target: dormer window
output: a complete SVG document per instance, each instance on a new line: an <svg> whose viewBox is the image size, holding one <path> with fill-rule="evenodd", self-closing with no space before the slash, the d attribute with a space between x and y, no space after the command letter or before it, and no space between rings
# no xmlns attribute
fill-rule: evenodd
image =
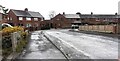
<svg viewBox="0 0 120 61"><path fill-rule="evenodd" d="M27 17L26 20L31 20L31 18Z"/></svg>
<svg viewBox="0 0 120 61"><path fill-rule="evenodd" d="M19 20L23 20L23 17L19 17Z"/></svg>

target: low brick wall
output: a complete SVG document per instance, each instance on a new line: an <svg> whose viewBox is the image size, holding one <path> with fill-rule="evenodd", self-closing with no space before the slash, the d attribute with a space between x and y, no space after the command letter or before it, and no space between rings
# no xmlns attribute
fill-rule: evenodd
<svg viewBox="0 0 120 61"><path fill-rule="evenodd" d="M112 33L120 33L120 32L119 28L120 30L120 26L116 25L81 25L83 26L79 26L79 30L82 31L80 30L87 31L94 31L99 32Z"/></svg>

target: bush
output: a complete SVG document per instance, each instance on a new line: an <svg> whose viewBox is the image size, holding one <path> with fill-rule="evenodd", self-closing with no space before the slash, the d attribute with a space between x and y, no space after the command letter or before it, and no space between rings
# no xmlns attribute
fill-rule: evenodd
<svg viewBox="0 0 120 61"><path fill-rule="evenodd" d="M27 44L27 40L23 40L19 42L16 48L16 52L19 52L17 53L21 52L26 45Z"/></svg>
<svg viewBox="0 0 120 61"><path fill-rule="evenodd" d="M20 31L20 35L22 40L19 41L17 46L16 47L16 52L21 52L23 48L23 46L24 48L27 43L27 38L26 40L28 33L26 32L24 32L24 28L17 26L16 26L12 28L11 27L7 27L1 30L2 32L2 47L3 51L2 52L4 57L7 57L11 52L12 54L12 46L11 33L18 32Z"/></svg>
<svg viewBox="0 0 120 61"><path fill-rule="evenodd" d="M21 35L22 39L26 39L28 35L28 33L26 32L21 32Z"/></svg>
<svg viewBox="0 0 120 61"><path fill-rule="evenodd" d="M11 33L20 31L24 31L24 28L17 26L16 26L12 28L11 27L7 27L2 30L2 36L11 34Z"/></svg>

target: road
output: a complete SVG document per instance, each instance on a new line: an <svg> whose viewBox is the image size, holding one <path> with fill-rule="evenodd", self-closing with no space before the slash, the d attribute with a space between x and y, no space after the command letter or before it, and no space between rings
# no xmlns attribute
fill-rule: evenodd
<svg viewBox="0 0 120 61"><path fill-rule="evenodd" d="M56 47L52 45L43 35L42 33L41 35L41 31L34 31L36 32L32 32L29 42L29 43L26 48L19 57L16 58L16 60L17 61L17 59L20 60L21 59L25 60L25 59L29 61L30 59L33 60L34 58L34 61L36 60L37 61L38 60L39 61L39 59L66 59L62 53L61 55L61 53L58 49L54 48Z"/></svg>
<svg viewBox="0 0 120 61"><path fill-rule="evenodd" d="M90 57L92 59L118 59L118 42L115 42L119 40L116 38L112 38L103 36L93 35L81 33L73 32L71 32L67 30L48 30L44 32L47 36L47 37L52 38L50 39L54 41L52 42L58 41L58 39L60 43L70 47L71 48L72 48L78 52L82 53L86 56Z"/></svg>
<svg viewBox="0 0 120 61"><path fill-rule="evenodd" d="M30 61L30 59L36 61L40 61L38 60L43 61L41 60L45 61L42 59L63 59L68 61L72 59L84 59L82 60L87 59L118 59L118 41L117 43L118 39L117 38L113 38L101 36L88 34L73 32L67 30L69 29L61 29L63 30L59 29L61 30L50 30L36 31L31 33L31 38L30 36L29 42L25 50L17 57L15 61L19 61L19 60L21 61L21 59L25 61ZM54 61L56 60L51 60Z"/></svg>
<svg viewBox="0 0 120 61"><path fill-rule="evenodd" d="M50 40L47 39L42 31L34 31L36 32L32 32L30 37L29 42L25 49L24 50L14 61L34 61L32 60L37 61L43 61L41 60L46 61L46 60L51 61L49 60L54 61L58 61L58 59L61 60L70 61L67 59L89 59L89 57L88 57L83 54L78 52L72 48L66 45L61 45L61 43L58 43L57 46L53 44ZM52 58L53 60L51 60Z"/></svg>

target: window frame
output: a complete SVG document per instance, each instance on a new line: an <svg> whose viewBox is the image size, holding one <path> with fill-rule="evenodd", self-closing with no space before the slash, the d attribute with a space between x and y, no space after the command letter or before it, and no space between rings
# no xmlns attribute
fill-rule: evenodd
<svg viewBox="0 0 120 61"><path fill-rule="evenodd" d="M17 19L22 20L23 20L23 17L20 17Z"/></svg>
<svg viewBox="0 0 120 61"><path fill-rule="evenodd" d="M39 19L38 18L34 18L34 21L38 21Z"/></svg>
<svg viewBox="0 0 120 61"><path fill-rule="evenodd" d="M29 17L26 17L27 22L28 21L30 21L33 20Z"/></svg>

